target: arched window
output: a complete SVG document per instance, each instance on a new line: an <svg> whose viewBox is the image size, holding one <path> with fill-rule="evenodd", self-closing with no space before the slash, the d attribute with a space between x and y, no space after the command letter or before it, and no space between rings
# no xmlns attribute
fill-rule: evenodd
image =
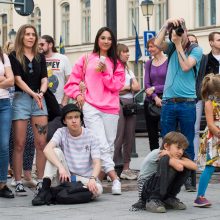
<svg viewBox="0 0 220 220"><path fill-rule="evenodd" d="M64 45L69 45L69 29L70 17L69 15L70 11L70 7L68 3L64 3L63 5L62 3L61 10L61 16L62 20L61 23L61 27L62 33L61 33L63 40Z"/></svg>
<svg viewBox="0 0 220 220"><path fill-rule="evenodd" d="M91 12L90 5L90 0L82 0L82 37L83 43L87 43L91 41L91 14L90 10Z"/></svg>
<svg viewBox="0 0 220 220"><path fill-rule="evenodd" d="M29 17L29 23L35 26L37 31L38 35L41 36L41 11L39 7L36 7L33 12Z"/></svg>

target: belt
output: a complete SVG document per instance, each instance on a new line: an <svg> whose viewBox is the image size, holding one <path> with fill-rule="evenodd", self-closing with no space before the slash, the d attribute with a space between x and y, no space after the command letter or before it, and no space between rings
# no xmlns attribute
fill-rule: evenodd
<svg viewBox="0 0 220 220"><path fill-rule="evenodd" d="M166 101L168 101L176 103L185 102L193 102L196 100L193 98L171 98Z"/></svg>

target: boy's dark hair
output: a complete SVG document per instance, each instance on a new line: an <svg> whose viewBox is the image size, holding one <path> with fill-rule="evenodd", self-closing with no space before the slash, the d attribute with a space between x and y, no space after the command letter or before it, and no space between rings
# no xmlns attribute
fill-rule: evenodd
<svg viewBox="0 0 220 220"><path fill-rule="evenodd" d="M179 132L178 132L173 131L168 133L164 136L163 140L162 145L160 149L163 150L164 148L165 142L167 145L176 144L181 147L185 150L188 147L189 143L187 139L184 135Z"/></svg>

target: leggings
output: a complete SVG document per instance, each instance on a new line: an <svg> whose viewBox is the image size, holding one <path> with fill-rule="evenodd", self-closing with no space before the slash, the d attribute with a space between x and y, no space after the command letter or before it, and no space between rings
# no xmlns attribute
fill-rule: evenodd
<svg viewBox="0 0 220 220"><path fill-rule="evenodd" d="M204 196L209 182L214 171L215 171L215 167L211 165L206 165L206 166L200 177L200 179L199 184L197 197L202 196Z"/></svg>

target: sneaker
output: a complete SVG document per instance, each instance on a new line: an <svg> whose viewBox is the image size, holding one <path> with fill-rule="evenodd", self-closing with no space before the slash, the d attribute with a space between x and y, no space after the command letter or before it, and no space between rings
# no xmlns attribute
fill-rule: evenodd
<svg viewBox="0 0 220 220"><path fill-rule="evenodd" d="M22 183L18 183L16 186L15 191L16 196L27 196L27 191L24 189L24 185Z"/></svg>
<svg viewBox="0 0 220 220"><path fill-rule="evenodd" d="M133 180L137 179L137 175L136 175L129 169L127 170L123 170L120 176L121 179Z"/></svg>
<svg viewBox="0 0 220 220"><path fill-rule="evenodd" d="M130 211L135 211L146 210L146 207L144 206L146 206L144 202L140 199L134 204L133 204L129 210Z"/></svg>
<svg viewBox="0 0 220 220"><path fill-rule="evenodd" d="M191 176L189 177L188 177L184 185L185 185L185 188L187 192L196 192L197 191L195 186L192 185L192 180Z"/></svg>
<svg viewBox="0 0 220 220"><path fill-rule="evenodd" d="M162 201L155 199L154 199L150 200L150 201L146 203L146 210L150 212L157 213L165 213L166 211L166 209Z"/></svg>
<svg viewBox="0 0 220 220"><path fill-rule="evenodd" d="M165 205L166 208L168 209L181 210L185 210L187 208L185 204L180 201L179 199L170 197L168 198L167 199L163 201Z"/></svg>
<svg viewBox="0 0 220 220"><path fill-rule="evenodd" d="M121 195L121 184L119 180L117 179L113 181L112 190L112 194L115 195Z"/></svg>
<svg viewBox="0 0 220 220"><path fill-rule="evenodd" d="M14 176L11 180L10 186L11 185L12 187L16 187L16 182Z"/></svg>
<svg viewBox="0 0 220 220"><path fill-rule="evenodd" d="M6 184L0 191L0 197L7 198L14 198L14 194L12 192L7 186Z"/></svg>
<svg viewBox="0 0 220 220"><path fill-rule="evenodd" d="M47 203L47 205L51 204L52 195L50 189L43 189L41 188L38 192L34 199L32 201L32 205L35 206L46 205Z"/></svg>
<svg viewBox="0 0 220 220"><path fill-rule="evenodd" d="M36 187L35 194L36 196L42 187L42 182L37 182Z"/></svg>
<svg viewBox="0 0 220 220"><path fill-rule="evenodd" d="M24 186L28 187L29 188L35 188L36 187L38 183L35 179L31 179L29 180L23 179L23 181L22 181Z"/></svg>
<svg viewBox="0 0 220 220"><path fill-rule="evenodd" d="M204 197L200 196L195 199L197 200L195 200L193 205L195 206L193 207L210 207L211 205L211 203Z"/></svg>

